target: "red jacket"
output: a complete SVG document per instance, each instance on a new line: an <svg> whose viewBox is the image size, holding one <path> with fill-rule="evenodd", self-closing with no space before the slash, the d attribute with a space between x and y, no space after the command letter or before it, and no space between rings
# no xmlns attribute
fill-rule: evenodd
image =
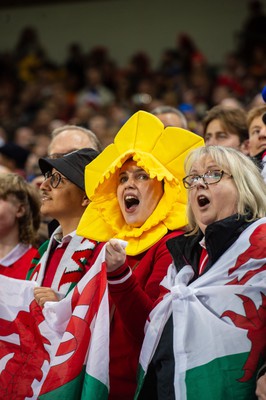
<svg viewBox="0 0 266 400"><path fill-rule="evenodd" d="M166 273L168 267L172 261L171 256L166 246L166 241L172 237L180 235L185 232L179 230L168 234L144 253L137 256L128 256L125 264L115 271L108 274L109 290L111 301L110 351L110 392L109 399L114 400L129 400L133 399L136 387L136 378L139 356L144 335L144 328L145 322L153 306L154 301L159 297L159 285ZM130 273L129 265L133 272L131 276L127 277Z"/></svg>

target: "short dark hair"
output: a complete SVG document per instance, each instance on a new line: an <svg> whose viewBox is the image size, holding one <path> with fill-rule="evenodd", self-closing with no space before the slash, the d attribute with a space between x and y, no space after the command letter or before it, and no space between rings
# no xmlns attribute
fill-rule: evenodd
<svg viewBox="0 0 266 400"><path fill-rule="evenodd" d="M207 111L206 116L202 119L203 129L203 137L205 137L206 131L208 126L210 122L216 119L220 120L220 121L224 128L230 131L235 134L239 137L240 143L242 143L249 138L245 112L240 108L227 107L218 105Z"/></svg>

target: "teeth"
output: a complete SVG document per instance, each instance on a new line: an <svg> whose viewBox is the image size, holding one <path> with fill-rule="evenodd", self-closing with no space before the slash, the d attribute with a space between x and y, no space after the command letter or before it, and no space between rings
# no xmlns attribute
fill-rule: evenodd
<svg viewBox="0 0 266 400"><path fill-rule="evenodd" d="M200 197L199 195L197 200L200 207L201 205L201 207L207 205L209 203L209 199L205 196L204 195L200 195Z"/></svg>
<svg viewBox="0 0 266 400"><path fill-rule="evenodd" d="M126 208L130 209L131 207L136 206L139 204L139 198L138 200L137 196L131 195L126 195L124 199Z"/></svg>

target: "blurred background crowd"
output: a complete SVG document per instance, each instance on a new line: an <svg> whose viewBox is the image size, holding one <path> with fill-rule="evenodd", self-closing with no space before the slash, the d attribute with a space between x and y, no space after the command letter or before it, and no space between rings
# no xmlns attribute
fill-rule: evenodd
<svg viewBox="0 0 266 400"><path fill-rule="evenodd" d="M175 48L165 48L156 67L153 67L148 54L144 52L133 53L127 64L121 67L112 56L108 48L97 46L85 52L78 42L69 43L67 58L61 63L54 61L44 47L38 29L33 26L26 26L21 32L13 49L0 54L0 144L10 144L9 154L16 154L17 167L24 170L28 180L32 180L39 172L37 159L46 155L51 133L55 128L68 124L78 125L92 130L99 138L103 148L110 143L124 122L135 112L139 110L151 111L156 107L163 105L171 106L183 112L188 122L188 129L200 135L203 131L202 121L207 111L216 105L226 105L238 107L246 111L260 104L264 104L261 94L262 89L266 84L266 17L261 1L251 1L248 18L239 33L235 49L225 54L222 66L213 65L198 47L195 39L186 33L178 33Z"/></svg>

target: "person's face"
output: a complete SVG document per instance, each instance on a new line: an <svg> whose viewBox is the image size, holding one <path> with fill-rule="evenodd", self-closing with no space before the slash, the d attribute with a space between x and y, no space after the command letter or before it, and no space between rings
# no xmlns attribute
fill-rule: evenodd
<svg viewBox="0 0 266 400"><path fill-rule="evenodd" d="M188 190L188 198L197 223L204 234L206 226L217 221L221 220L234 214L237 212L238 192L233 179L230 175L230 171L224 170L225 173L220 181L216 183L208 185L204 183L203 179L199 179L194 187ZM217 170L223 169L213 161L211 157L208 155L202 157L193 164L189 174L202 175L208 171Z"/></svg>
<svg viewBox="0 0 266 400"><path fill-rule="evenodd" d="M58 154L63 154L86 147L93 148L95 147L88 136L85 133L73 129L69 130L63 131L53 138L50 144L49 149L49 155Z"/></svg>
<svg viewBox="0 0 266 400"><path fill-rule="evenodd" d="M45 216L49 216L58 220L61 224L64 220L68 219L81 217L83 213L84 209L83 205L84 197L85 193L78 187L66 178L55 169L53 169L51 174L56 173L61 176L61 180L59 184L56 188L52 187L51 180L51 176L43 181L40 186L41 192L41 207L40 212Z"/></svg>
<svg viewBox="0 0 266 400"><path fill-rule="evenodd" d="M17 129L15 133L15 143L21 146L22 147L29 147L34 141L34 132L31 128L27 127L21 127Z"/></svg>
<svg viewBox="0 0 266 400"><path fill-rule="evenodd" d="M156 178L152 179L149 176L144 170L136 165L136 162L129 160L124 163L120 170L117 191L117 197L121 211L126 223L134 227L138 227L142 226L151 214L152 214L163 194L163 189L162 182L159 182Z"/></svg>
<svg viewBox="0 0 266 400"><path fill-rule="evenodd" d="M255 156L260 153L264 150L266 150L266 126L263 122L262 119L262 115L253 119L253 120L250 125L249 130L249 152L250 156Z"/></svg>
<svg viewBox="0 0 266 400"><path fill-rule="evenodd" d="M8 236L11 232L18 231L19 227L18 223L18 219L24 214L25 210L15 196L9 195L6 200L0 198L0 239Z"/></svg>
<svg viewBox="0 0 266 400"><path fill-rule="evenodd" d="M206 146L214 145L215 146L219 145L220 146L235 148L235 149L240 150L240 139L238 135L230 132L223 127L219 119L214 119L207 125L206 129L206 133L204 134L204 138Z"/></svg>

